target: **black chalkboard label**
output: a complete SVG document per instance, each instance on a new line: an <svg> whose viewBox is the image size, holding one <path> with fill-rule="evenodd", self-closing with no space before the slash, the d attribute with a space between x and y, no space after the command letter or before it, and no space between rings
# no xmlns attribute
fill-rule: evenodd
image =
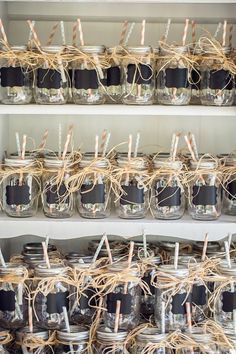
<svg viewBox="0 0 236 354"><path fill-rule="evenodd" d="M19 185L11 186L7 185L9 186L6 186L6 199L7 205L26 205L30 203L30 189L28 185L24 185L20 186Z"/></svg>
<svg viewBox="0 0 236 354"><path fill-rule="evenodd" d="M72 87L73 74L73 70L71 69L69 69L68 71L69 81L68 79L69 83L69 87Z"/></svg>
<svg viewBox="0 0 236 354"><path fill-rule="evenodd" d="M226 185L226 190L230 193L227 193L227 196L230 200L235 199L236 199L236 180L234 180L230 182Z"/></svg>
<svg viewBox="0 0 236 354"><path fill-rule="evenodd" d="M37 86L38 88L55 89L60 89L62 85L62 82L61 73L53 69L44 69L40 68L38 69L37 70Z"/></svg>
<svg viewBox="0 0 236 354"><path fill-rule="evenodd" d="M201 306L206 305L207 301L206 294L206 289L204 285L198 285L200 286L194 285L192 291L192 303L195 305Z"/></svg>
<svg viewBox="0 0 236 354"><path fill-rule="evenodd" d="M75 70L74 71L74 87L77 89L86 89L84 90L91 89L97 89L99 86L98 78L97 74L98 75L95 69L87 70L89 69L77 69Z"/></svg>
<svg viewBox="0 0 236 354"><path fill-rule="evenodd" d="M55 185L51 186L47 186L46 197L46 202L49 204L60 204L61 202L66 203L70 202L69 201L69 197L68 196L65 200L64 197L67 190L64 184L61 184L60 187L59 187Z"/></svg>
<svg viewBox="0 0 236 354"><path fill-rule="evenodd" d="M0 311L15 311L15 292L10 290L11 291L0 290Z"/></svg>
<svg viewBox="0 0 236 354"><path fill-rule="evenodd" d="M144 190L143 188L141 189L134 185L132 185L126 186L122 185L122 188L126 194L122 195L120 199L120 204L123 205L141 204L144 203Z"/></svg>
<svg viewBox="0 0 236 354"><path fill-rule="evenodd" d="M63 307L65 306L69 311L69 292L67 291L65 292L51 293L47 295L47 313L52 314L57 313L59 314L63 312Z"/></svg>
<svg viewBox="0 0 236 354"><path fill-rule="evenodd" d="M79 302L79 306L81 310L86 309L91 307L89 306L95 306L96 304L96 296L94 296L95 294L96 293L94 289L90 288L84 290L82 295L81 296ZM91 297L93 299L90 301Z"/></svg>
<svg viewBox="0 0 236 354"><path fill-rule="evenodd" d="M181 204L181 191L180 187L164 187L162 188L157 188L157 193L156 197L158 200L158 205L159 207L163 207L168 206L168 207L175 206L180 206Z"/></svg>
<svg viewBox="0 0 236 354"><path fill-rule="evenodd" d="M119 67L117 66L116 68L115 66L107 69L107 79L106 84L108 87L111 86L119 86L121 83L121 72Z"/></svg>
<svg viewBox="0 0 236 354"><path fill-rule="evenodd" d="M107 309L108 313L114 313L116 312L116 308L117 302L119 299L121 302L120 314L126 315L131 313L131 306L132 298L130 294L114 293L109 293L107 296Z"/></svg>
<svg viewBox="0 0 236 354"><path fill-rule="evenodd" d="M184 68L176 68L174 69L168 68L166 69L165 70L165 86L168 88L186 88L189 86L188 75L188 69Z"/></svg>
<svg viewBox="0 0 236 354"><path fill-rule="evenodd" d="M143 277L142 280L143 281L148 285L151 293L152 294L154 295L155 293L155 288L152 284L151 286L151 274L148 275ZM144 296L144 292L142 289L142 293Z"/></svg>
<svg viewBox="0 0 236 354"><path fill-rule="evenodd" d="M213 186L193 186L193 191L192 198L193 196L192 203L195 205L204 205L202 206L211 205L216 205L217 199L217 187Z"/></svg>
<svg viewBox="0 0 236 354"><path fill-rule="evenodd" d="M222 293L222 310L225 312L234 312L232 311L236 309L236 292L232 292L226 291Z"/></svg>
<svg viewBox="0 0 236 354"><path fill-rule="evenodd" d="M191 72L191 88L194 89L199 90L201 85L201 78L200 73L196 70L193 69Z"/></svg>
<svg viewBox="0 0 236 354"><path fill-rule="evenodd" d="M191 293L187 298L187 293L184 293L180 294L175 294L172 298L172 305L171 312L174 314L182 314L182 315L186 314L186 305L185 307L186 302L192 302L190 301L191 297Z"/></svg>
<svg viewBox="0 0 236 354"><path fill-rule="evenodd" d="M217 71L213 70L210 71L210 80L209 85L210 89L223 89L232 90L233 88L233 76L229 71L222 69Z"/></svg>
<svg viewBox="0 0 236 354"><path fill-rule="evenodd" d="M127 68L127 82L130 84L136 83L137 84L151 84L153 73L150 65L139 64L137 65L133 64L129 64Z"/></svg>
<svg viewBox="0 0 236 354"><path fill-rule="evenodd" d="M81 203L86 204L92 204L101 203L105 203L105 185L103 184L98 184L94 185L82 185L81 190Z"/></svg>
<svg viewBox="0 0 236 354"><path fill-rule="evenodd" d="M23 68L19 67L2 67L1 70L1 86L4 87L12 87L16 86L17 87L21 87L25 85L25 76Z"/></svg>

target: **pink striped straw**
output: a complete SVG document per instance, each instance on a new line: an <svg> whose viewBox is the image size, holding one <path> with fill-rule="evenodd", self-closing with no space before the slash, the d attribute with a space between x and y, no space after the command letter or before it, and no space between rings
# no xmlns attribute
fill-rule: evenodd
<svg viewBox="0 0 236 354"><path fill-rule="evenodd" d="M122 31L120 37L119 45L123 45L125 40L125 36L127 31L128 25L128 21L126 21L128 20L124 21L122 28Z"/></svg>
<svg viewBox="0 0 236 354"><path fill-rule="evenodd" d="M36 45L40 47L41 45L41 44L37 35L36 30L35 32L35 27L32 22L33 21L29 20L27 22L29 26L31 31L32 31L33 36L36 43Z"/></svg>
<svg viewBox="0 0 236 354"><path fill-rule="evenodd" d="M80 39L80 43L83 47L84 45L84 39L82 27L81 20L78 18L77 20L79 33Z"/></svg>
<svg viewBox="0 0 236 354"><path fill-rule="evenodd" d="M191 23L192 27L192 41L195 46L196 40L196 23L193 19Z"/></svg>
<svg viewBox="0 0 236 354"><path fill-rule="evenodd" d="M43 135L42 140L39 146L39 149L44 149L45 148L48 135L48 131L47 129Z"/></svg>
<svg viewBox="0 0 236 354"><path fill-rule="evenodd" d="M229 30L229 47L232 47L232 45L233 31L234 25L232 24L231 23Z"/></svg>
<svg viewBox="0 0 236 354"><path fill-rule="evenodd" d="M3 38L4 41L7 45L8 43L8 42L7 38L3 24L1 17L0 19L0 28Z"/></svg>
<svg viewBox="0 0 236 354"><path fill-rule="evenodd" d="M226 44L226 40L227 28L227 21L225 20L224 22L223 29L222 44L223 48Z"/></svg>
<svg viewBox="0 0 236 354"><path fill-rule="evenodd" d="M141 38L141 44L143 47L145 40L145 32L146 22L145 18L142 22Z"/></svg>
<svg viewBox="0 0 236 354"><path fill-rule="evenodd" d="M52 28L47 44L47 46L50 46L51 45L57 29L59 24L59 22L57 22Z"/></svg>
<svg viewBox="0 0 236 354"><path fill-rule="evenodd" d="M107 135L107 131L105 128L102 133L101 140L101 142L100 149L102 153L105 145Z"/></svg>
<svg viewBox="0 0 236 354"><path fill-rule="evenodd" d="M77 32L78 25L78 21L76 21L73 26L73 28L72 33L73 31L72 38L72 42L74 46L76 46Z"/></svg>
<svg viewBox="0 0 236 354"><path fill-rule="evenodd" d="M187 34L189 23L189 19L186 19L185 24L183 36L182 41L182 45L185 46L186 42Z"/></svg>

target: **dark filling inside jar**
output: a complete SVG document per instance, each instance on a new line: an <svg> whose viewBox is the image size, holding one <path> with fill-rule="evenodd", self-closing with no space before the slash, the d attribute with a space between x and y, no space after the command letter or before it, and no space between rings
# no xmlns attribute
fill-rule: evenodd
<svg viewBox="0 0 236 354"><path fill-rule="evenodd" d="M60 89L62 85L62 80L61 73L54 69L44 69L40 68L38 69L37 70L37 86L38 88L55 89Z"/></svg>
<svg viewBox="0 0 236 354"><path fill-rule="evenodd" d="M217 201L217 187L215 186L195 186L197 185L193 186L193 191L192 198L193 196L192 203L195 205L204 205L202 206L211 205L216 205Z"/></svg>
<svg viewBox="0 0 236 354"><path fill-rule="evenodd" d="M140 64L137 65L133 64L129 64L127 68L127 81L129 84L133 84L134 83L139 85L140 84L151 84L151 82L153 74L152 69L150 65Z"/></svg>

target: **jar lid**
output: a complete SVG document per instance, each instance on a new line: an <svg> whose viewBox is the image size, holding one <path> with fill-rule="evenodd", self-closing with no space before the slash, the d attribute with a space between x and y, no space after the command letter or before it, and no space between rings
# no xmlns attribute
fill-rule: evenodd
<svg viewBox="0 0 236 354"><path fill-rule="evenodd" d="M100 326L96 333L96 335L97 339L102 341L109 342L109 343L115 341L121 342L125 341L126 337L127 337L128 333L127 331L120 330L119 329L117 333L114 332L110 329L104 326Z"/></svg>
<svg viewBox="0 0 236 354"><path fill-rule="evenodd" d="M12 47L11 45L11 50L21 52L27 51L27 46L25 45L13 45Z"/></svg>
<svg viewBox="0 0 236 354"><path fill-rule="evenodd" d="M177 161L164 160L163 158L159 158L159 156L157 156L153 161L154 167L155 169L164 168L176 170L181 170L183 166L183 164L182 162L177 160Z"/></svg>
<svg viewBox="0 0 236 354"><path fill-rule="evenodd" d="M219 265L219 270L223 275L232 276L236 276L236 262L233 260L231 260L231 268L229 268L228 263L226 260L222 259Z"/></svg>
<svg viewBox="0 0 236 354"><path fill-rule="evenodd" d="M236 156L234 155L228 155L225 159L225 165L228 166L235 166L236 164Z"/></svg>
<svg viewBox="0 0 236 354"><path fill-rule="evenodd" d="M62 341L69 342L78 342L87 340L89 337L89 330L84 327L75 325L71 325L70 328L71 333L68 333L66 329L63 329L59 331L57 331L57 338Z"/></svg>
<svg viewBox="0 0 236 354"><path fill-rule="evenodd" d="M119 46L115 47L111 47L107 48L107 53L109 54L113 54L114 52L118 54L123 54L124 52L123 48Z"/></svg>
<svg viewBox="0 0 236 354"><path fill-rule="evenodd" d="M160 342L166 338L167 334L163 333L164 334L160 333L160 329L153 327L155 328L148 328L146 329L142 332L137 335L137 341L141 342L145 341L146 343L147 341L150 343L156 343Z"/></svg>
<svg viewBox="0 0 236 354"><path fill-rule="evenodd" d="M105 52L106 47L103 45L87 45L85 46L80 46L79 49L83 52L87 54L101 54Z"/></svg>
<svg viewBox="0 0 236 354"><path fill-rule="evenodd" d="M138 268L137 267L137 263L135 262L131 262L131 266L130 266L129 270L127 269L128 267L128 263L125 261L121 261L119 262L115 262L107 266L107 269L112 272L116 273L124 271L126 269L128 270L129 274L133 275L134 276L138 276L139 274Z"/></svg>
<svg viewBox="0 0 236 354"><path fill-rule="evenodd" d="M209 241L207 245L207 253L210 252L219 252L221 248L220 244L219 243L214 241ZM194 250L200 252L201 254L204 246L204 241L198 241L193 243L193 248Z"/></svg>
<svg viewBox="0 0 236 354"><path fill-rule="evenodd" d="M90 166L92 161L95 160L95 156L94 153L85 153L82 157L81 161L79 163L79 167L84 168ZM98 154L98 159L96 162L94 161L92 165L93 165L93 167L101 168L105 168L104 169L108 167L108 162L105 158L101 158L101 154ZM100 158L102 159L99 159Z"/></svg>
<svg viewBox="0 0 236 354"><path fill-rule="evenodd" d="M67 165L72 163L72 160L66 160L68 159L62 160L63 159L58 159L58 157L54 159L51 158L47 159L49 158L44 159L44 166L47 168L58 168L58 169L66 166Z"/></svg>
<svg viewBox="0 0 236 354"><path fill-rule="evenodd" d="M129 53L134 54L147 54L151 53L152 49L151 46L127 46L126 48Z"/></svg>
<svg viewBox="0 0 236 354"><path fill-rule="evenodd" d="M48 268L46 264L40 264L36 266L35 271L36 276L43 277L47 277L55 275L66 275L66 268L60 264L56 264L54 263L50 264L51 268Z"/></svg>
<svg viewBox="0 0 236 354"><path fill-rule="evenodd" d="M184 255L180 255L178 258L178 264L183 265L187 265L193 267L198 265L201 261L201 256L200 258L199 254L193 254L189 255L188 254ZM174 255L171 259L172 260L174 259Z"/></svg>
<svg viewBox="0 0 236 354"><path fill-rule="evenodd" d="M5 267L1 265L0 268L0 275L2 275L12 273L16 275L17 276L22 276L26 270L26 267L22 265L21 264L8 262L7 264L6 262L6 267Z"/></svg>
<svg viewBox="0 0 236 354"><path fill-rule="evenodd" d="M40 329L36 327L33 327L33 333L31 333L29 327L24 327L16 332L16 336L18 340L22 340L23 338L32 337L32 336L35 337L45 340L47 340L49 337L49 332L45 330Z"/></svg>
<svg viewBox="0 0 236 354"><path fill-rule="evenodd" d="M182 265L179 265L177 269L174 268L174 265L166 264L164 264L159 266L158 270L163 271L161 272L166 273L180 278L187 277L189 274L189 270L186 266Z"/></svg>
<svg viewBox="0 0 236 354"><path fill-rule="evenodd" d="M213 339L213 336L209 333L204 333L203 329L198 327L193 327L191 333L188 333L189 336L194 339L197 343L201 344L205 344L209 345L209 343L211 343Z"/></svg>
<svg viewBox="0 0 236 354"><path fill-rule="evenodd" d="M32 158L22 159L20 157L14 158L16 157L5 158L4 162L5 166L12 167L24 167L33 164L35 161L36 160Z"/></svg>
<svg viewBox="0 0 236 354"><path fill-rule="evenodd" d="M163 55L169 55L173 54L173 52L177 53L178 54L183 54L188 52L189 51L189 47L188 46L176 45L171 45L168 49L164 48L161 47L160 50L160 54Z"/></svg>
<svg viewBox="0 0 236 354"><path fill-rule="evenodd" d="M56 46L43 46L41 47L42 51L49 53L56 53L60 52L63 48L63 46L58 45Z"/></svg>
<svg viewBox="0 0 236 354"><path fill-rule="evenodd" d="M39 242L33 242L31 243L27 243L23 246L24 252L31 252L35 254L36 253L43 254L43 248L41 243ZM48 252L56 251L56 246L52 245L53 244L48 244L47 248Z"/></svg>
<svg viewBox="0 0 236 354"><path fill-rule="evenodd" d="M218 162L214 160L205 158L202 158L202 159L198 161L194 161L192 160L190 161L190 165L191 169L204 169L209 170L216 169L218 166Z"/></svg>
<svg viewBox="0 0 236 354"><path fill-rule="evenodd" d="M144 170L148 168L148 161L145 157L141 158L137 157L138 158L133 157L129 160L126 153L126 156L123 156L117 159L117 163L119 167L123 168L129 166L132 168L139 170Z"/></svg>

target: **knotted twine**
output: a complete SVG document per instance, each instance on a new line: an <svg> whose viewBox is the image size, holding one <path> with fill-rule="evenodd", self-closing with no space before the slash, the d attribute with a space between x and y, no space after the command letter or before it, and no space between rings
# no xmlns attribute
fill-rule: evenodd
<svg viewBox="0 0 236 354"><path fill-rule="evenodd" d="M54 354L53 347L57 343L56 338L56 331L52 331L50 334L48 339L44 339L37 335L37 333L22 333L22 336L20 340L16 341L16 344L22 347L24 347L31 352L35 351L36 349L35 354L38 353L40 354L42 349L46 347L49 347Z"/></svg>

